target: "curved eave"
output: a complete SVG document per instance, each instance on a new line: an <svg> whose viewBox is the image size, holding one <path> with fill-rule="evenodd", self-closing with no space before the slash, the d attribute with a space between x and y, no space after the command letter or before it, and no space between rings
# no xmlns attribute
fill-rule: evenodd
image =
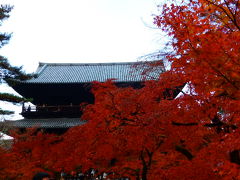
<svg viewBox="0 0 240 180"><path fill-rule="evenodd" d="M84 121L79 118L51 118L47 119L25 119L14 121L7 121L3 122L7 127L14 128L34 128L32 127L39 128L69 128L82 125L86 123L86 121Z"/></svg>

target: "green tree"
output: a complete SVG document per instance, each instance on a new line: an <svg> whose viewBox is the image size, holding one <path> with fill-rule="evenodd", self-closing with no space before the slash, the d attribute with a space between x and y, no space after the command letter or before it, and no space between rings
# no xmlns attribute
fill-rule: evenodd
<svg viewBox="0 0 240 180"><path fill-rule="evenodd" d="M15 79L21 79L19 80L27 79L29 76L22 71L22 67L16 67L11 65L6 57L0 55L0 74L1 82L2 84L3 80L7 78L10 79L14 78ZM2 26L3 21L9 18L9 15L13 7L9 5L1 5L0 8L0 26ZM0 100L17 103L25 100L25 99L15 95L7 93L0 93ZM10 33L0 32L0 48L1 48L6 44L8 43L11 37L11 35ZM0 114L10 114L14 112L0 109Z"/></svg>

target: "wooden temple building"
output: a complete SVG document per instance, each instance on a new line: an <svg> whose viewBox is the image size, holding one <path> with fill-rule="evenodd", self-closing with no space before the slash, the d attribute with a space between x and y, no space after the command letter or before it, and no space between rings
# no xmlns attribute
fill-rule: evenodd
<svg viewBox="0 0 240 180"><path fill-rule="evenodd" d="M130 86L136 88L141 88L144 81L158 79L159 74L165 71L164 66L157 68L146 76L142 74L146 69L146 65L142 62L128 62L126 63L89 63L85 64L79 63L40 63L35 75L32 79L23 81L9 80L7 81L10 86L21 95L26 98L31 98L34 106L25 106L23 103L22 113L21 113L24 119L15 121L7 121L11 127L22 128L37 127L47 131L60 133L65 132L68 128L86 123L81 119L81 111L80 104L84 102L89 103L94 103L94 97L91 91L91 86L93 81L104 82L112 78L115 84L120 87L125 87Z"/></svg>

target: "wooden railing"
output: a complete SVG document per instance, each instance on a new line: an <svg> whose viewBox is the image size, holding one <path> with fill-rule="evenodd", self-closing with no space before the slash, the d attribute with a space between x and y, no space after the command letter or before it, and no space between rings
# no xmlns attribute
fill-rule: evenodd
<svg viewBox="0 0 240 180"><path fill-rule="evenodd" d="M72 112L81 111L81 109L80 105L66 105L50 106L44 106L46 105L40 106L30 106L30 105L26 107L24 106L22 109L22 113L29 112L69 112L74 111Z"/></svg>
<svg viewBox="0 0 240 180"><path fill-rule="evenodd" d="M24 107L23 106L21 115L25 117L26 118L52 118L71 117L79 117L82 115L81 106L79 105L60 105L58 106L30 106Z"/></svg>

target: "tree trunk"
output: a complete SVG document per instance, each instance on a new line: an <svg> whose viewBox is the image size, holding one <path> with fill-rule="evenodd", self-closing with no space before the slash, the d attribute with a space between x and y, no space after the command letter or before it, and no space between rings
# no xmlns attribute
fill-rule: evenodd
<svg viewBox="0 0 240 180"><path fill-rule="evenodd" d="M142 172L142 180L147 180L147 174L148 170L147 166L144 166Z"/></svg>

